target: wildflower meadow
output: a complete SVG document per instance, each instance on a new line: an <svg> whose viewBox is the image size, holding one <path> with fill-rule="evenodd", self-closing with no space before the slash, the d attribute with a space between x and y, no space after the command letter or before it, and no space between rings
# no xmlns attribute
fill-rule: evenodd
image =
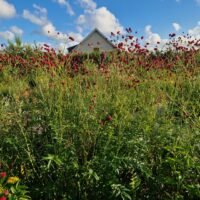
<svg viewBox="0 0 200 200"><path fill-rule="evenodd" d="M2 44L2 50L0 54L0 200L28 199L73 200L115 200L195 200L200 199L200 49L199 51L200 41L187 35L179 37L172 33L169 36L168 43L159 48L159 42L154 46L145 42L143 36L137 38L129 27L126 34L112 33L110 38L117 48L112 52L94 52L90 54L82 54L77 52L67 53L57 51L47 44L33 47L25 44L18 38L6 45Z"/></svg>

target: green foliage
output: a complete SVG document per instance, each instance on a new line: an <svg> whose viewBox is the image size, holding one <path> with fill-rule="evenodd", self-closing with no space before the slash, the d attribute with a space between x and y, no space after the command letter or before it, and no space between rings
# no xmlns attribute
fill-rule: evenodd
<svg viewBox="0 0 200 200"><path fill-rule="evenodd" d="M199 142L200 138L200 70L198 66L193 67L178 65L171 69L156 69L147 70L141 67L132 67L134 60L128 64L116 65L114 58L120 55L109 55L110 60L104 69L98 69L99 65L89 59L79 64L88 69L88 73L81 73L77 72L72 76L66 60L55 68L47 69L42 66L31 70L26 74L21 74L21 70L8 65L0 73L0 132L1 136L0 145L0 162L10 169L10 173L18 176L28 188L32 199L81 199L86 200L117 199L121 200L168 199L200 199L200 164L199 160L200 150ZM27 189L17 185L12 188L13 192L19 190L23 191ZM36 56L43 53L36 52ZM61 58L54 58L56 62Z"/></svg>

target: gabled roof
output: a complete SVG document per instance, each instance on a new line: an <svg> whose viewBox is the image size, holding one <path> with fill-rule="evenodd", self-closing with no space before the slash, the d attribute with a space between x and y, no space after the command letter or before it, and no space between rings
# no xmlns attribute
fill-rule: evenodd
<svg viewBox="0 0 200 200"><path fill-rule="evenodd" d="M92 31L92 32L83 39L78 45L71 47L68 48L69 52L73 50L76 50L80 44L84 43L87 39L91 37L91 35L92 35L96 32L97 33L103 38L114 48L116 48L114 44L109 40L108 39L105 35L96 28Z"/></svg>
<svg viewBox="0 0 200 200"><path fill-rule="evenodd" d="M70 52L75 48L76 48L77 45L73 45L75 46L68 47L68 51Z"/></svg>

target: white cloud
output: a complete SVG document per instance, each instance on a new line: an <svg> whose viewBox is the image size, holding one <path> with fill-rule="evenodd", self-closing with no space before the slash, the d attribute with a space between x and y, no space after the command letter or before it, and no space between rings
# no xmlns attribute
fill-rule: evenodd
<svg viewBox="0 0 200 200"><path fill-rule="evenodd" d="M199 21L196 26L191 29L188 30L189 35L198 39L200 39L200 21Z"/></svg>
<svg viewBox="0 0 200 200"><path fill-rule="evenodd" d="M175 30L175 31L179 31L181 28L180 24L179 24L175 22L172 24L172 25Z"/></svg>
<svg viewBox="0 0 200 200"><path fill-rule="evenodd" d="M42 13L46 15L47 13L47 9L39 6L40 5L34 4L33 3L33 7L37 10L35 11L37 14Z"/></svg>
<svg viewBox="0 0 200 200"><path fill-rule="evenodd" d="M161 37L158 33L154 33L152 30L151 24L145 27L146 38L147 36L146 42L150 43L149 47L147 47L151 50L153 50L155 47L161 50L165 50L168 47L174 48L173 45L166 44L172 40L161 38ZM195 47L193 44L189 45L189 42L194 41L198 41L196 40L200 39L200 21L199 21L196 26L188 30L188 32L189 36L177 35L174 36L176 37L173 37L174 42L178 44L178 46L182 46L187 48L191 48L193 47L197 49L199 47ZM157 43L158 41L159 43L159 44Z"/></svg>
<svg viewBox="0 0 200 200"><path fill-rule="evenodd" d="M30 12L31 11L25 9L24 11L23 9L23 18L28 20L33 23L40 26L45 25L48 21L45 14L44 16L40 11L38 14L38 12L34 14Z"/></svg>
<svg viewBox="0 0 200 200"><path fill-rule="evenodd" d="M9 31L2 31L4 32L0 32L0 38L2 38L6 40L13 40L15 38L15 34L13 32Z"/></svg>
<svg viewBox="0 0 200 200"><path fill-rule="evenodd" d="M16 14L16 10L14 5L9 3L5 0L0 0L0 18L11 18L15 16Z"/></svg>
<svg viewBox="0 0 200 200"><path fill-rule="evenodd" d="M14 36L22 36L23 32L23 30L16 26L12 26L11 28L10 26L10 29L5 31L1 31L0 34L0 38L2 38L6 40L12 40L16 37Z"/></svg>
<svg viewBox="0 0 200 200"><path fill-rule="evenodd" d="M71 16L74 15L75 15L75 13L72 8L70 4L67 0L53 0L62 6L65 6L67 10L67 11Z"/></svg>
<svg viewBox="0 0 200 200"><path fill-rule="evenodd" d="M152 26L151 25L147 25L145 28L145 32L147 37L147 42L149 42L149 43L154 45L158 43L156 42L161 42L161 38L159 34L157 33L153 33L151 29L152 29Z"/></svg>
<svg viewBox="0 0 200 200"><path fill-rule="evenodd" d="M57 29L56 31L56 27L50 22L48 22L48 23L41 27L41 30L42 34L54 40L63 41L67 41L68 39L68 35L58 31Z"/></svg>
<svg viewBox="0 0 200 200"><path fill-rule="evenodd" d="M61 43L72 42L69 40L69 36L75 37L74 38L76 43L81 41L83 38L81 34L79 33L74 33L72 32L68 34L66 33L64 33L56 29L56 28L51 21L49 21L47 16L47 12L46 8L42 8L39 6L34 4L33 7L36 9L32 12L31 12L28 10L24 10L23 13L23 17L27 20L34 24L38 25L40 28L40 33L45 36L53 40L56 40Z"/></svg>
<svg viewBox="0 0 200 200"><path fill-rule="evenodd" d="M97 4L92 0L79 0L80 4L84 9L89 10L93 10L97 8Z"/></svg>
<svg viewBox="0 0 200 200"><path fill-rule="evenodd" d="M200 4L200 0L194 0L196 1L199 6Z"/></svg>
<svg viewBox="0 0 200 200"><path fill-rule="evenodd" d="M147 25L145 28L146 39L145 40L146 43L149 43L148 48L150 50L154 50L152 49L156 48L160 50L165 50L166 48L166 44L169 40L164 38L160 38L162 37L157 33L155 33L152 31L152 27L151 25Z"/></svg>
<svg viewBox="0 0 200 200"><path fill-rule="evenodd" d="M118 20L113 13L112 13L105 7L101 7L93 10L85 10L84 14L80 15L77 20L77 23L79 30L90 30L96 28L97 28L103 32L105 34L110 34L110 32L114 32L119 31L123 32L124 29L122 25L121 26Z"/></svg>
<svg viewBox="0 0 200 200"><path fill-rule="evenodd" d="M23 32L23 30L16 26L12 26L10 29L15 35L22 36Z"/></svg>

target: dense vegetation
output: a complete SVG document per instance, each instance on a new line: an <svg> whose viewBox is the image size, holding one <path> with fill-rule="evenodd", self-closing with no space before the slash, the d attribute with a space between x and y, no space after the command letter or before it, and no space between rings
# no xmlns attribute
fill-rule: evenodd
<svg viewBox="0 0 200 200"><path fill-rule="evenodd" d="M153 54L135 45L134 52L116 52L109 54L94 54L90 56L57 53L46 44L44 50L23 46L18 39L15 44L10 44L0 55L0 173L5 171L11 175L19 177L22 183L28 187L29 195L32 199L82 199L86 200L119 199L155 200L168 199L182 199L193 200L200 199L200 50L182 48L178 47L161 52L156 49Z"/></svg>

